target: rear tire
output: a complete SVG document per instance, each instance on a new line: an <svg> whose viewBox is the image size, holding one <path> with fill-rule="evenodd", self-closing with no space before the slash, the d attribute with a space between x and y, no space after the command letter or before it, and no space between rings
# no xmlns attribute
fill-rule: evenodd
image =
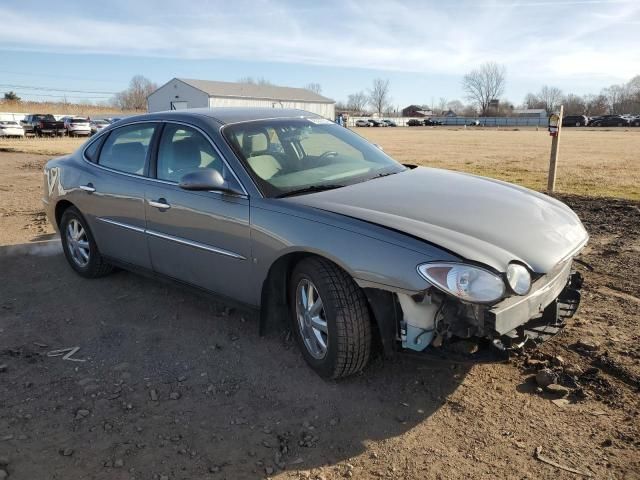
<svg viewBox="0 0 640 480"><path fill-rule="evenodd" d="M363 292L346 272L327 260L320 258L306 258L296 265L290 279L289 292L292 327L303 356L310 367L323 378L336 379L357 373L365 367L370 357L372 332L368 305ZM304 304L302 290L306 291L308 310ZM312 306L318 302L322 306L314 312Z"/></svg>
<svg viewBox="0 0 640 480"><path fill-rule="evenodd" d="M74 207L69 207L64 211L59 225L62 244L64 253L67 260L71 267L80 275L86 278L97 278L112 273L113 267L101 256L94 238L90 230L86 221L78 209Z"/></svg>

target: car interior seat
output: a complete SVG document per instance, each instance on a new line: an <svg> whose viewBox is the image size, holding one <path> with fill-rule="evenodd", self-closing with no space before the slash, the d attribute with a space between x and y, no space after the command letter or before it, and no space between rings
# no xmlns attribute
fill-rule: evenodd
<svg viewBox="0 0 640 480"><path fill-rule="evenodd" d="M139 174L143 174L146 160L146 148L139 142L128 142L124 143L118 143L113 145L110 150L109 161L106 166L119 170Z"/></svg>
<svg viewBox="0 0 640 480"><path fill-rule="evenodd" d="M266 131L261 130L253 132L245 132L242 138L242 150L244 155L253 171L261 178L266 180L272 177L282 169L282 165L277 160L274 156L269 153L269 139Z"/></svg>

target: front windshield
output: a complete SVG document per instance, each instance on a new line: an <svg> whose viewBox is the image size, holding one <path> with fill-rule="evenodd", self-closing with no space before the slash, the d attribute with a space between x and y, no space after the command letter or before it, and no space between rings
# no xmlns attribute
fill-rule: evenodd
<svg viewBox="0 0 640 480"><path fill-rule="evenodd" d="M265 196L274 197L322 188L336 188L403 171L405 167L393 160L378 148L351 131L328 120L316 118L308 118L263 120L229 125L223 129L223 133L250 172Z"/></svg>

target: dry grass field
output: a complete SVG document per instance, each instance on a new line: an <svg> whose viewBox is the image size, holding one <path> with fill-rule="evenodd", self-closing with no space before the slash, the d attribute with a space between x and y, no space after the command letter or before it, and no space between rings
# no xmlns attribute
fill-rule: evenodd
<svg viewBox="0 0 640 480"><path fill-rule="evenodd" d="M508 181L539 190L545 190L551 139L546 131L531 129L509 130L417 127L413 128L360 128L355 131L383 147L386 152L401 162L458 170ZM557 190L562 193L640 199L640 128L601 130L568 128L563 130L561 141L557 180ZM40 154L55 156L70 153L87 140L80 138L30 138L26 139L0 139L0 151Z"/></svg>
<svg viewBox="0 0 640 480"><path fill-rule="evenodd" d="M531 129L509 130L460 128L456 129L417 127L413 128L359 128L354 131L383 147L385 151L398 160L404 162L463 171L516 183L538 190L545 190L551 141L547 131ZM557 179L558 192L595 196L607 196L640 199L640 128L601 130L567 128L562 131Z"/></svg>
<svg viewBox="0 0 640 480"><path fill-rule="evenodd" d="M0 100L0 113L5 112L23 112L61 114L69 114L83 116L113 116L132 115L141 112L129 111L123 111L115 107L105 106L100 106L92 104L71 103L57 102L34 102L24 101L16 102L12 101Z"/></svg>

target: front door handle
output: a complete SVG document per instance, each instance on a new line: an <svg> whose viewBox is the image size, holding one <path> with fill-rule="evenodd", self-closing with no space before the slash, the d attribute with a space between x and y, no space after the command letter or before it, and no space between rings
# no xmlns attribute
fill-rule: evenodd
<svg viewBox="0 0 640 480"><path fill-rule="evenodd" d="M86 185L80 185L80 189L88 193L92 193L96 191L96 190L91 182Z"/></svg>
<svg viewBox="0 0 640 480"><path fill-rule="evenodd" d="M171 208L171 205L167 203L165 199L161 198L157 200L159 201L153 201L149 200L148 203L151 206L159 209L166 210Z"/></svg>

